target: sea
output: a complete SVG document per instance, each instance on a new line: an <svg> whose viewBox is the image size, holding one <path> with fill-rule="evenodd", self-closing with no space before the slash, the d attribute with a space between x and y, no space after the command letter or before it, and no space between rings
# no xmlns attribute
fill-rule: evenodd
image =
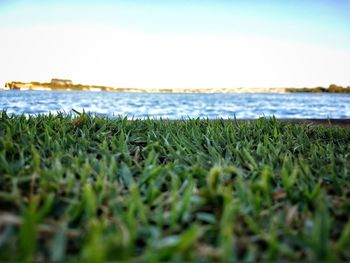
<svg viewBox="0 0 350 263"><path fill-rule="evenodd" d="M237 93L229 94L225 93L205 94L170 93L145 93L74 91L37 91L1 90L0 95L0 111L6 110L8 114L27 115L33 115L63 112L63 113L85 112L100 116L115 117L119 116L137 119L141 118L166 119L206 118L211 119L223 118L254 119L261 117L273 117L286 119L299 118L326 119L324 118L345 119L350 119L350 94L308 93Z"/></svg>

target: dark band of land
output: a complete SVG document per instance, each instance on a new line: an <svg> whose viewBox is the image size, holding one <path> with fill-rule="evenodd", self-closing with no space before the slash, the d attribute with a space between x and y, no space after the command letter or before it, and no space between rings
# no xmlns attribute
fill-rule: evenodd
<svg viewBox="0 0 350 263"><path fill-rule="evenodd" d="M299 118L297 119L276 119L280 122L286 124L295 124L306 125L317 126L330 127L334 126L345 127L350 127L350 119L305 119ZM237 119L237 122L246 122L246 123L258 121L258 119ZM233 119L229 119L230 122Z"/></svg>
<svg viewBox="0 0 350 263"><path fill-rule="evenodd" d="M346 87L333 84L329 85L329 87L301 88L273 87L253 87L211 88L150 88L136 88L116 87L93 85L73 84L72 80L58 79L52 79L51 82L42 83L38 82L27 82L27 83L16 81L6 82L4 89L11 90L43 90L50 91L48 90L65 91L92 91L137 92L174 93L298 93L302 92L311 93L350 93L350 86Z"/></svg>
<svg viewBox="0 0 350 263"><path fill-rule="evenodd" d="M313 125L326 126L333 126L350 127L350 119L279 119L282 123L286 123L303 124Z"/></svg>

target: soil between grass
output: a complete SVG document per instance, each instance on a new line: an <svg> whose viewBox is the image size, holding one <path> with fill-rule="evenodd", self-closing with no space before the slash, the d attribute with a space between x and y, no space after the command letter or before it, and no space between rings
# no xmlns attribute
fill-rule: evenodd
<svg viewBox="0 0 350 263"><path fill-rule="evenodd" d="M51 261L81 260L98 262L131 260L146 261L199 261L203 262L222 261L350 261L350 137L349 120L291 120L261 119L253 121L200 120L196 119L174 121L113 119L94 117L84 114L75 117L63 114L36 117L10 116L3 111L0 118L0 260Z"/></svg>

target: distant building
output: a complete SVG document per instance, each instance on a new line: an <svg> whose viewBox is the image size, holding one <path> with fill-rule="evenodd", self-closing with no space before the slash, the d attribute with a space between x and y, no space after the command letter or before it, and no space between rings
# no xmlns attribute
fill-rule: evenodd
<svg viewBox="0 0 350 263"><path fill-rule="evenodd" d="M64 79L59 79L53 78L55 79L51 79L51 83L57 85L61 85L63 86L67 85L71 85L74 83L70 80Z"/></svg>

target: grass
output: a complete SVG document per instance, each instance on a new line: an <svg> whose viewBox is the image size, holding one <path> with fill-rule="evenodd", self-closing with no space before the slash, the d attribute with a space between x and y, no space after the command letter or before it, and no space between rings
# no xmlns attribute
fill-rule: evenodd
<svg viewBox="0 0 350 263"><path fill-rule="evenodd" d="M76 117L64 114L29 117L8 115L3 111L0 120L0 261L76 261L81 260L94 262L111 261L199 261L203 262L222 261L350 261L350 128L328 127L283 123L273 118L249 122L191 119L178 121L109 119L80 114Z"/></svg>

